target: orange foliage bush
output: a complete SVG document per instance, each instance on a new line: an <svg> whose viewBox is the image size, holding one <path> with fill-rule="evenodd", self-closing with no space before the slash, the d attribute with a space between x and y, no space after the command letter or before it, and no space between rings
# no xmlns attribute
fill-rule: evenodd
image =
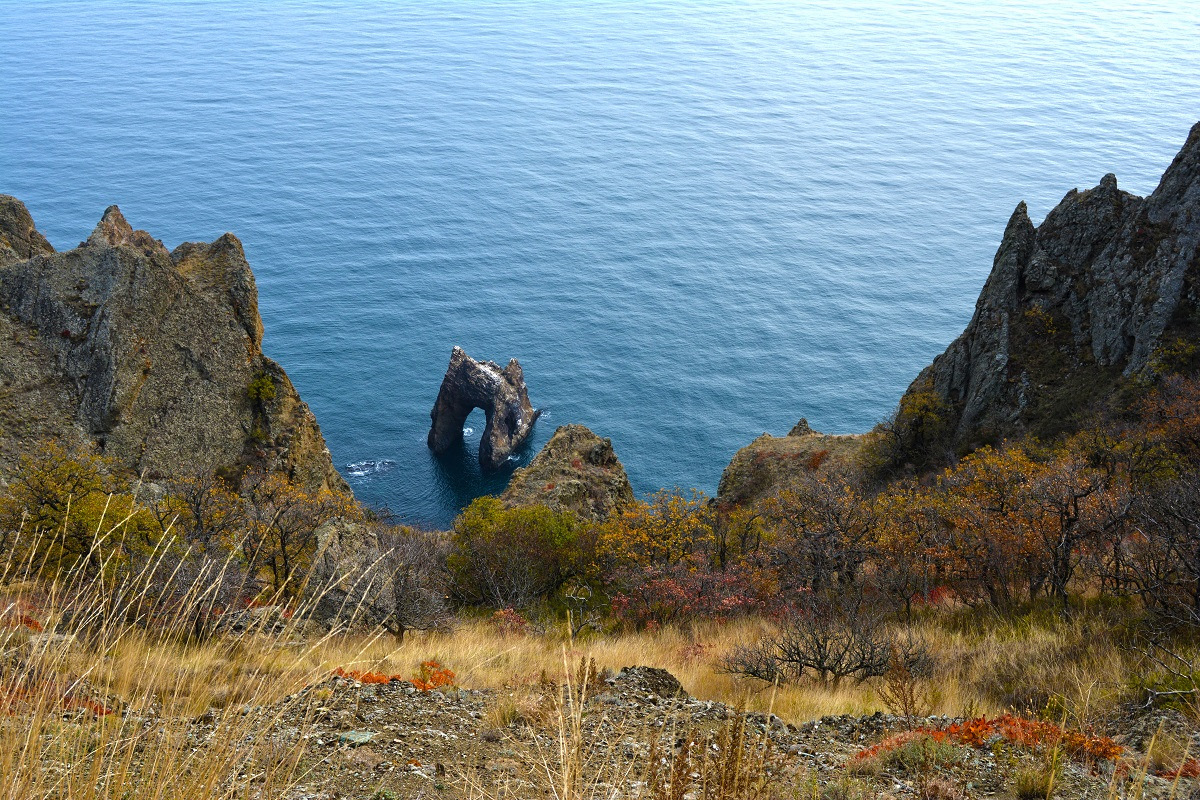
<svg viewBox="0 0 1200 800"><path fill-rule="evenodd" d="M918 737L927 736L937 742L949 742L985 749L996 735L1012 744L1030 748L1061 747L1072 758L1085 761L1115 761L1123 754L1123 748L1107 737L1066 730L1052 723L1018 717L1010 713L995 718L981 717L952 724L944 728L920 728L899 733L857 753L851 759L851 763L860 763L896 749Z"/></svg>
<svg viewBox="0 0 1200 800"><path fill-rule="evenodd" d="M430 660L422 663L416 676L410 680L414 687L424 692L439 688L455 685L456 676L453 671L443 666L435 660ZM401 675L389 675L382 673L366 671L348 670L339 667L332 672L335 676L355 681L367 685L387 684L393 681L402 681L409 680Z"/></svg>
<svg viewBox="0 0 1200 800"><path fill-rule="evenodd" d="M400 675L388 675L381 673L367 671L347 670L340 667L332 671L335 676L351 680L354 680L367 685L390 683L392 680L401 681L405 678Z"/></svg>
<svg viewBox="0 0 1200 800"><path fill-rule="evenodd" d="M418 676L413 679L412 683L421 691L427 691L448 686L454 686L456 678L455 673L434 660L421 663Z"/></svg>
<svg viewBox="0 0 1200 800"><path fill-rule="evenodd" d="M22 613L9 616L0 616L0 627L11 628L25 627L37 633L41 633L44 629L41 623L33 617L27 614Z"/></svg>

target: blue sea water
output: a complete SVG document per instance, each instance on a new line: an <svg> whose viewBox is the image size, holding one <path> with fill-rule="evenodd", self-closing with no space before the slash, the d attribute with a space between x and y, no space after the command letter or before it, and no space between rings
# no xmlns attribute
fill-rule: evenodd
<svg viewBox="0 0 1200 800"><path fill-rule="evenodd" d="M108 203L169 245L237 233L257 274L268 354L283 364L320 421L335 460L361 498L413 522L444 526L471 497L502 487L505 477L483 478L468 453L440 462L425 447L428 416L453 344L480 358L521 360L534 404L546 409L525 462L560 424L578 421L611 438L638 491L676 485L713 491L729 456L762 431L784 433L801 415L826 432L862 431L888 414L908 381L965 326L1011 209L1024 198L1039 219L1072 187L1089 187L1111 170L1127 190L1148 194L1200 114L1200 3L1099 1L723 2L600 1L198 2L0 2L0 191L21 197L55 247L68 248L86 236ZM484 421L473 418L467 444L475 446Z"/></svg>

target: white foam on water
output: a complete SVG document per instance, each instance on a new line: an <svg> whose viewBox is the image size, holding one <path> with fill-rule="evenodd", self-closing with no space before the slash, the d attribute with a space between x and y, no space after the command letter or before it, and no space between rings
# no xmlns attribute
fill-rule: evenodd
<svg viewBox="0 0 1200 800"><path fill-rule="evenodd" d="M376 460L366 460L350 463L345 466L345 471L347 476L356 478L367 477L371 475L387 472L394 468L396 464L395 460L385 459L380 459Z"/></svg>

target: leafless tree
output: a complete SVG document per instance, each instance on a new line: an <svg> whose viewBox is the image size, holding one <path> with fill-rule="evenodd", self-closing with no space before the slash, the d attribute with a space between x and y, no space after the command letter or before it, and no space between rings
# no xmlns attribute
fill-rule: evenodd
<svg viewBox="0 0 1200 800"><path fill-rule="evenodd" d="M361 525L356 527L349 546L344 542L326 548L318 565L318 575L310 590L322 594L321 606L325 616L337 617L346 622L355 622L384 628L402 642L407 631L440 629L448 625L454 617L448 601L446 559L449 548L442 534L386 525Z"/></svg>
<svg viewBox="0 0 1200 800"><path fill-rule="evenodd" d="M790 682L811 674L826 683L836 684L843 678L852 677L858 680L885 675L896 660L912 672L925 669L929 656L919 639L899 634L888 627L882 614L866 605L861 598L841 595L809 596L789 618L777 633L765 636L755 643L738 647L724 660L724 671L772 682Z"/></svg>
<svg viewBox="0 0 1200 800"><path fill-rule="evenodd" d="M1163 487L1140 493L1134 504L1135 530L1126 544L1129 581L1149 607L1170 623L1193 627L1200 626L1200 471L1191 471Z"/></svg>

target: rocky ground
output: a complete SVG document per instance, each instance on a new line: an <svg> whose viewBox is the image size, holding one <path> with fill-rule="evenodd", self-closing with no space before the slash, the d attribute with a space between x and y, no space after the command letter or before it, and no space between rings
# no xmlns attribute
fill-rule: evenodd
<svg viewBox="0 0 1200 800"><path fill-rule="evenodd" d="M907 722L895 716L830 717L796 726L761 713L743 715L720 703L689 698L670 674L650 668L630 668L596 681L582 709L580 735L571 734L569 706L567 744L577 741L585 771L603 763L597 781L614 791L594 796L648 797L647 768L652 763L669 766L686 745L715 759L738 718L745 720L745 751L781 797L860 798L937 797L941 800L1014 796L1015 772L1044 763L1053 753L1047 748L1025 747L992 735L982 746L952 745L929 763L912 765L858 754L912 726L941 730L957 722L940 716ZM299 784L289 795L298 799L456 797L548 797L546 775L558 775L562 688L548 683L498 692L454 689L423 691L405 680L374 684L334 676L287 701L306 713L281 715L269 707L247 710L271 722L269 736L283 752L303 745ZM1181 715L1170 713L1129 720L1125 733L1113 736L1125 753L1114 761L1066 757L1053 795L1060 798L1189 797L1200 791L1194 778L1156 777L1143 754L1152 736L1165 730L1200 744L1200 739ZM195 720L192 733L198 740L221 735L212 717ZM703 771L693 754L692 776Z"/></svg>

